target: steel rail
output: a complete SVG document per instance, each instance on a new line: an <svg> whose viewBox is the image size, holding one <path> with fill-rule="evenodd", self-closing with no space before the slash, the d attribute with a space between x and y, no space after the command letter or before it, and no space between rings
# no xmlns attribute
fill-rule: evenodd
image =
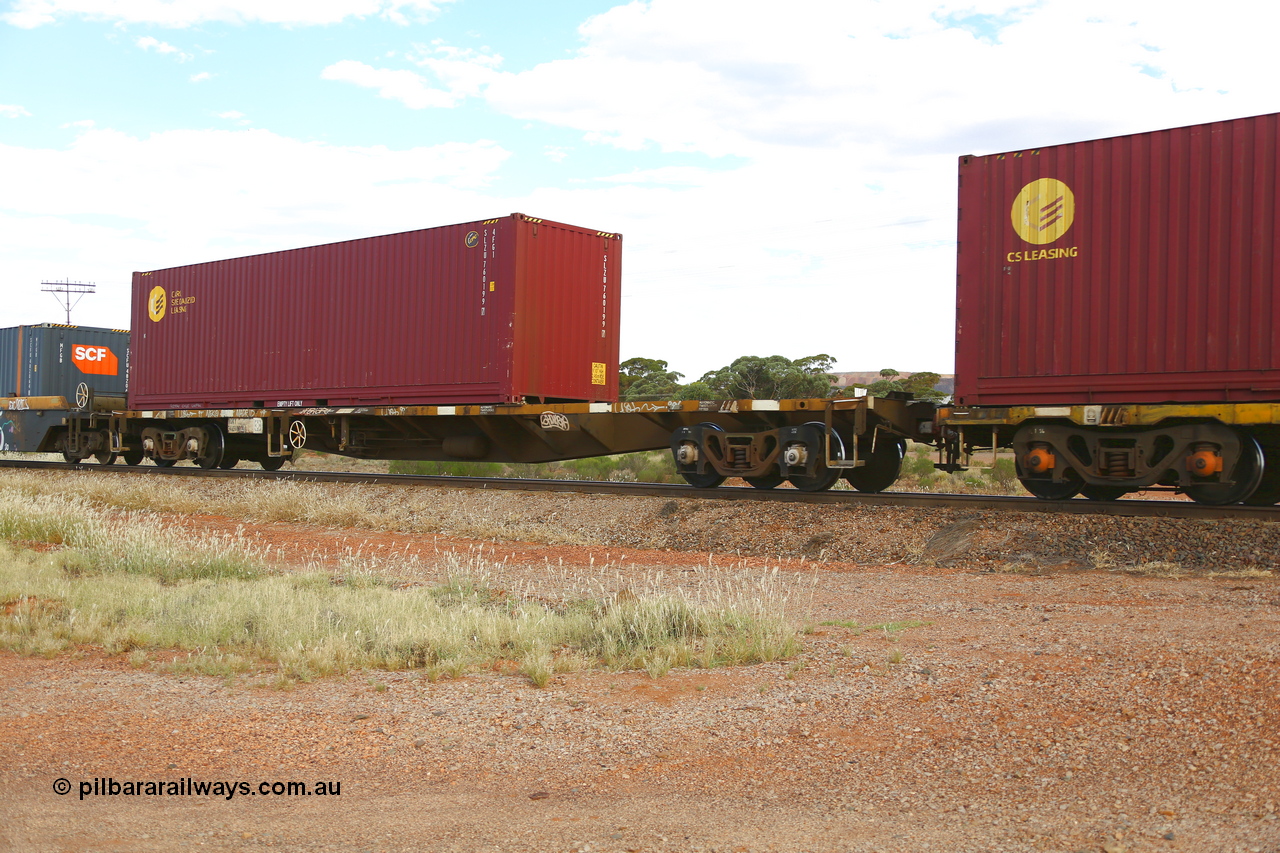
<svg viewBox="0 0 1280 853"><path fill-rule="evenodd" d="M804 492L793 489L762 490L746 487L693 488L686 485L565 480L547 480L337 472L296 470L272 472L248 469L204 469L193 467L126 466L0 459L0 469L24 469L86 472L151 476L187 476L376 485L409 485L433 488L555 492L692 499L767 501L790 503L985 510L1016 512L1228 520L1256 520L1280 522L1280 507L1206 506L1186 501L1146 500L1095 501L1083 499L1047 501L1031 497L896 492L864 493L853 491Z"/></svg>

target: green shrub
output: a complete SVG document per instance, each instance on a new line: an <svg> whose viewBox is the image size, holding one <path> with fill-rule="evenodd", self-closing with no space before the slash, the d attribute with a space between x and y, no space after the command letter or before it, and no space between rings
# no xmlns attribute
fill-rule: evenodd
<svg viewBox="0 0 1280 853"><path fill-rule="evenodd" d="M1017 478L1015 461L1011 458L1005 457L996 460L994 465L990 470L990 476L993 481L1003 486L1012 486L1015 482Z"/></svg>

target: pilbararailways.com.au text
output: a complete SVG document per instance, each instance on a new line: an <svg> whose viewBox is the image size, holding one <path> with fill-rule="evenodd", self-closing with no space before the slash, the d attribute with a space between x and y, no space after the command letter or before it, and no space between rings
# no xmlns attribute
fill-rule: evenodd
<svg viewBox="0 0 1280 853"><path fill-rule="evenodd" d="M94 796L211 796L231 800L237 796L340 796L342 782L323 780L309 783L301 781L265 781L254 783L246 781L209 781L195 780L190 777L174 780L132 780L118 781L111 777L82 780L78 783L79 800ZM71 781L60 777L53 784L54 792L62 796L72 791Z"/></svg>

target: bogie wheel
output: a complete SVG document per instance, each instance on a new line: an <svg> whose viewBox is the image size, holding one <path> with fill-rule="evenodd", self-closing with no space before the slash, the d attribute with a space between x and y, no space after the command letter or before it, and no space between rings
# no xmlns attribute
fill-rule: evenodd
<svg viewBox="0 0 1280 853"><path fill-rule="evenodd" d="M107 465L113 464L117 458L117 454L108 450L99 450L92 455L100 464ZM110 438L107 432L101 430L98 434L100 445L105 445L109 447Z"/></svg>
<svg viewBox="0 0 1280 853"><path fill-rule="evenodd" d="M882 491L890 486L898 479L906 449L905 441L899 437L882 434L877 437L874 448L865 460L866 464L861 467L848 470L844 477L852 487L861 492L874 493Z"/></svg>
<svg viewBox="0 0 1280 853"><path fill-rule="evenodd" d="M841 469L830 468L823 466L813 475L793 475L788 478L792 485L798 490L808 492L816 492L830 490L841 477Z"/></svg>
<svg viewBox="0 0 1280 853"><path fill-rule="evenodd" d="M133 448L124 450L121 456L125 464L132 467L140 465L144 458L145 454L141 448Z"/></svg>
<svg viewBox="0 0 1280 853"><path fill-rule="evenodd" d="M1251 500L1263 481L1265 472L1265 462L1262 450L1256 439L1246 434L1240 434L1240 457L1231 473L1234 482L1230 484L1219 483L1190 485L1184 488L1185 493L1194 501L1203 505L1224 506Z"/></svg>
<svg viewBox="0 0 1280 853"><path fill-rule="evenodd" d="M236 467L240 460L240 458L235 454L224 452L223 458L218 467L222 469L231 469Z"/></svg>
<svg viewBox="0 0 1280 853"><path fill-rule="evenodd" d="M1073 471L1069 471L1062 482L1055 482L1045 479L1019 478L1025 489L1037 498L1044 500L1069 500L1082 491L1084 484Z"/></svg>
<svg viewBox="0 0 1280 853"><path fill-rule="evenodd" d="M783 483L787 479L777 472L772 472L768 474L743 478L748 484L754 488L764 490L774 489Z"/></svg>
<svg viewBox="0 0 1280 853"><path fill-rule="evenodd" d="M221 429L216 423L208 423L203 428L206 438L202 453L192 461L199 467L207 470L218 467L223 459L225 448L225 440Z"/></svg>
<svg viewBox="0 0 1280 853"><path fill-rule="evenodd" d="M68 449L68 440L66 435L62 435L57 440L55 447L55 451L61 454L65 462L70 463L75 463L79 461L79 458L70 453Z"/></svg>
<svg viewBox="0 0 1280 853"><path fill-rule="evenodd" d="M277 471L283 466L286 460L285 457L279 457L263 456L256 460L264 471Z"/></svg>
<svg viewBox="0 0 1280 853"><path fill-rule="evenodd" d="M1272 451L1265 454L1265 461L1266 467L1259 486L1243 503L1252 506L1268 506L1280 503L1280 452Z"/></svg>
<svg viewBox="0 0 1280 853"><path fill-rule="evenodd" d="M1089 500L1098 501L1112 501L1117 500L1130 491L1128 488L1121 486L1112 486L1092 484L1087 484L1080 488L1080 493Z"/></svg>
<svg viewBox="0 0 1280 853"><path fill-rule="evenodd" d="M152 460L157 467L166 468L170 468L174 466L177 460L167 459L157 457Z"/></svg>
<svg viewBox="0 0 1280 853"><path fill-rule="evenodd" d="M681 476L694 488L715 488L722 484L726 478L712 469L702 474L681 472Z"/></svg>

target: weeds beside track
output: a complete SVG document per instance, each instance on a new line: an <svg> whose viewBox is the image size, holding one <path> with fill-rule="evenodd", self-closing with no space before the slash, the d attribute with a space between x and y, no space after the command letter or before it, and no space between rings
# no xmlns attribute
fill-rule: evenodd
<svg viewBox="0 0 1280 853"><path fill-rule="evenodd" d="M170 467L76 464L19 460L0 460L0 468L47 470L71 470L115 475L238 478L324 483L383 484L413 485L434 488L540 491L719 500L771 501L798 503L851 504L1021 512L1112 515L1117 516L1183 518L1207 520L1247 520L1280 521L1280 507L1221 506L1205 506L1186 501L1152 500L1091 501L1081 498L1063 501L1047 501L1027 496L952 494L889 491L873 494L848 491L804 492L788 488L769 490L724 486L712 489L695 489L686 485L572 480L549 480L309 471L209 470L185 466Z"/></svg>

